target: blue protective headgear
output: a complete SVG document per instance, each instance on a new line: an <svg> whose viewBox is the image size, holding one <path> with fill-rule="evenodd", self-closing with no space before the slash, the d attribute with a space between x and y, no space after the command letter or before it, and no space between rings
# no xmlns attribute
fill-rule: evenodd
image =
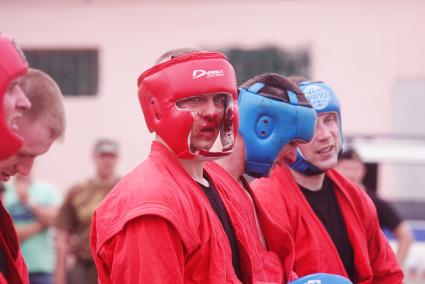
<svg viewBox="0 0 425 284"><path fill-rule="evenodd" d="M343 141L340 105L339 101L335 93L329 85L323 82L311 82L306 81L297 84L303 92L310 103L317 113L335 112L338 116L339 130L340 134L341 150L342 148ZM323 171L312 164L303 156L302 152L298 148L297 154L297 158L295 162L290 165L296 171L308 176L311 176L323 173Z"/></svg>
<svg viewBox="0 0 425 284"><path fill-rule="evenodd" d="M323 273L314 273L316 274L311 274L300 278L294 281L288 283L293 284L352 284L352 282L348 279L342 276L333 274Z"/></svg>
<svg viewBox="0 0 425 284"><path fill-rule="evenodd" d="M296 139L307 142L311 140L313 136L316 123L317 116L314 110L308 105L300 105L295 94L288 90L289 102L286 102L275 97L271 98L259 92L266 85L262 83L255 83L247 89L240 88L238 102L240 121L239 133L243 136L246 147L246 173L257 177L267 175L281 149L289 142Z"/></svg>

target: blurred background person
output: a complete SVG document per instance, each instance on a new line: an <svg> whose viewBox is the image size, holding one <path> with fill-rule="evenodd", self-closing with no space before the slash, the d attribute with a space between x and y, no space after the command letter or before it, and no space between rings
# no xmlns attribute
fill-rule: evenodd
<svg viewBox="0 0 425 284"><path fill-rule="evenodd" d="M83 283L88 284L97 283L97 271L91 255L89 244L90 230L92 214L97 206L115 185L119 179L116 170L118 159L118 142L108 139L100 139L96 143L93 149L93 156L92 156L96 171L96 175L84 181L78 183L70 189L59 211L55 224L57 228L57 255L55 277L55 283L59 284L70 283L78 284ZM75 262L67 273L67 260L70 255L75 256Z"/></svg>
<svg viewBox="0 0 425 284"><path fill-rule="evenodd" d="M412 231L407 223L391 205L391 204L377 195L375 191L367 188L363 184L366 173L366 167L359 155L354 149L348 147L340 156L336 169L350 180L364 188L375 205L377 210L380 227L383 229L387 229L393 233L397 242L397 247L396 254L401 264L404 263L410 247L414 239Z"/></svg>
<svg viewBox="0 0 425 284"><path fill-rule="evenodd" d="M52 274L54 270L55 260L54 244L50 230L49 230L56 215L61 201L61 196L56 187L51 184L41 181L35 180L30 176L17 175L12 181L6 184L5 205L11 216L16 228L17 233L21 246L21 250L28 268L30 284L52 284Z"/></svg>

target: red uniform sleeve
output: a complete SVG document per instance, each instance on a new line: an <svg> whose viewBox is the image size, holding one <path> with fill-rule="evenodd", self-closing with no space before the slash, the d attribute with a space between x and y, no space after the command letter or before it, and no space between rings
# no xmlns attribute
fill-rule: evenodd
<svg viewBox="0 0 425 284"><path fill-rule="evenodd" d="M127 223L125 227L101 249L100 256L108 264L110 283L184 283L184 248L180 237L177 231L171 224L161 217L152 215L140 217Z"/></svg>
<svg viewBox="0 0 425 284"><path fill-rule="evenodd" d="M367 230L368 238L368 249L370 256L371 266L374 274L373 282L374 284L395 283L403 283L403 273L396 256L380 228L375 206L370 199L367 199L367 204L370 213L369 222Z"/></svg>

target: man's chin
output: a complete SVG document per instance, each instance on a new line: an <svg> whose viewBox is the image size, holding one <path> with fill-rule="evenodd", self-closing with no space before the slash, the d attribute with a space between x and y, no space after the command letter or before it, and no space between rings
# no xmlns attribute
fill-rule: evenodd
<svg viewBox="0 0 425 284"><path fill-rule="evenodd" d="M324 172L334 168L337 164L337 160L330 160L322 162L318 165L316 165L320 170L324 171Z"/></svg>
<svg viewBox="0 0 425 284"><path fill-rule="evenodd" d="M198 152L202 150L207 152L211 150L212 149L212 145L209 143L200 143L196 145L191 145L190 147L191 151L195 153L196 152Z"/></svg>

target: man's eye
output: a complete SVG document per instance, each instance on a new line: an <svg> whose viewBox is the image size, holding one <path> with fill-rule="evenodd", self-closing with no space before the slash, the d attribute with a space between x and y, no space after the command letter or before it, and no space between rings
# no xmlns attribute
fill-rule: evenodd
<svg viewBox="0 0 425 284"><path fill-rule="evenodd" d="M202 100L200 97L193 97L191 98L190 98L178 101L177 104L178 107L183 108L191 107L195 107L201 104Z"/></svg>
<svg viewBox="0 0 425 284"><path fill-rule="evenodd" d="M186 103L193 104L198 104L202 103L203 99L200 97L194 97L190 98L187 98L189 99L185 100Z"/></svg>
<svg viewBox="0 0 425 284"><path fill-rule="evenodd" d="M326 123L327 122L331 122L335 120L335 117L332 115L328 116L325 118Z"/></svg>
<svg viewBox="0 0 425 284"><path fill-rule="evenodd" d="M194 97L190 99L191 101L195 103L199 103L202 102L202 98L200 97Z"/></svg>
<svg viewBox="0 0 425 284"><path fill-rule="evenodd" d="M226 100L226 96L224 95L218 95L214 97L214 102L218 104L224 104Z"/></svg>

